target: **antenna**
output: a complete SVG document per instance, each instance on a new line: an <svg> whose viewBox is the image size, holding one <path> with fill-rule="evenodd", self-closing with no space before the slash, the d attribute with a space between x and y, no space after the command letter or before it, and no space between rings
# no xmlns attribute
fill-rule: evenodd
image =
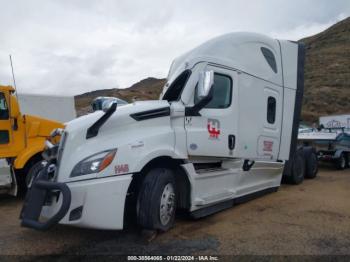
<svg viewBox="0 0 350 262"><path fill-rule="evenodd" d="M14 87L16 91L16 97L17 95L17 90L15 78L13 66L11 54L9 55L10 61L12 72L13 79L14 85Z"/></svg>

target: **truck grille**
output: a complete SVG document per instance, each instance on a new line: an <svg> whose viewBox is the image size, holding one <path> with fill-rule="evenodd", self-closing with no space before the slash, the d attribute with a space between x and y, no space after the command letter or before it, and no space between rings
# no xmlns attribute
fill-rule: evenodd
<svg viewBox="0 0 350 262"><path fill-rule="evenodd" d="M57 154L57 166L55 174L54 180L57 180L57 175L59 171L60 164L62 157L63 152L66 140L67 140L68 134L67 132L64 132L61 137Z"/></svg>

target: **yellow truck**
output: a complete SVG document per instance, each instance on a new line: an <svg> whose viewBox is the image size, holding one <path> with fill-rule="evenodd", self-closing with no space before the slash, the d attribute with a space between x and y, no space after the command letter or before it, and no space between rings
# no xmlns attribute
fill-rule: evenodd
<svg viewBox="0 0 350 262"><path fill-rule="evenodd" d="M45 145L45 141L53 130L57 128L63 128L64 124L60 120L59 114L67 121L75 118L74 102L73 98L62 99L58 97L51 98L47 96L29 95L16 96L16 91L12 86L0 86L0 159L6 159L7 167L2 164L2 171L0 174L0 193L6 191L11 194L15 195L19 192L25 192L28 185L33 177L41 167L42 155ZM56 120L48 120L47 118L51 113L56 116L50 119ZM37 112L33 114L26 114L28 111ZM20 109L20 105L22 101L24 107ZM6 170L11 173L9 175Z"/></svg>

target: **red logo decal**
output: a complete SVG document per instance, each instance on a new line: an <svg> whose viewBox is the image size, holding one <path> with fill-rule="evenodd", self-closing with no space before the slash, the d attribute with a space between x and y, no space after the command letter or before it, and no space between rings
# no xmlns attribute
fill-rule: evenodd
<svg viewBox="0 0 350 262"><path fill-rule="evenodd" d="M220 122L216 119L208 119L207 127L209 134L209 138L218 139L220 134Z"/></svg>
<svg viewBox="0 0 350 262"><path fill-rule="evenodd" d="M116 174L127 173L129 172L129 168L128 164L123 164L115 166L115 172Z"/></svg>
<svg viewBox="0 0 350 262"><path fill-rule="evenodd" d="M271 141L263 141L263 146L264 144L263 151L269 152L272 152L273 150L273 142Z"/></svg>

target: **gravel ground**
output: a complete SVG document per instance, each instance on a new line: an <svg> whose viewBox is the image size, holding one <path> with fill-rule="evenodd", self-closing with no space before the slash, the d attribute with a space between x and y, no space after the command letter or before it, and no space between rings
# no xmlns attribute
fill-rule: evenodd
<svg viewBox="0 0 350 262"><path fill-rule="evenodd" d="M0 196L0 212L1 216L0 233L0 254L5 255L104 255L131 254L140 255L144 254L155 255L159 254L184 255L194 254L221 255L311 255L350 255L350 170L342 171L336 171L324 166L315 180L307 180L300 186L282 185L279 191L259 198L227 210L196 221L188 218L177 218L175 227L167 233L157 235L155 239L149 241L136 229L131 228L123 231L101 231L58 226L47 232L40 232L20 227L18 217L22 204L22 200L4 196Z"/></svg>

